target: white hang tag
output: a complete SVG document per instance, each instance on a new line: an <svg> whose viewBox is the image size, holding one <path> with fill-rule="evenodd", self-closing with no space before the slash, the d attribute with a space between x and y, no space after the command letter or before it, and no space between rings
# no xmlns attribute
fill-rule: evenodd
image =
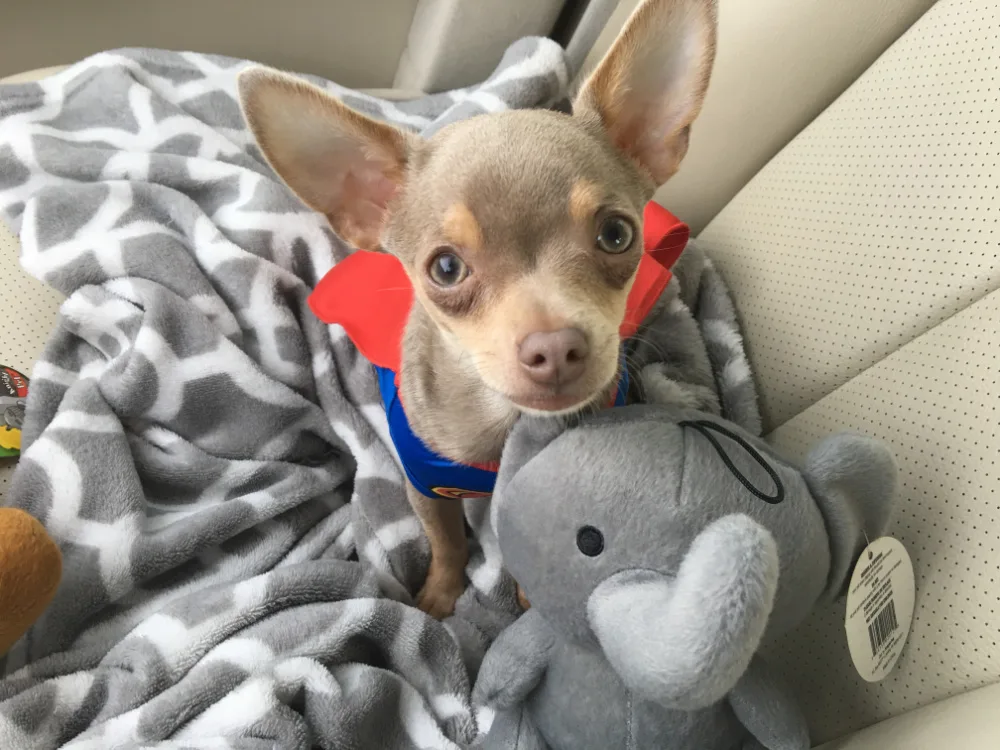
<svg viewBox="0 0 1000 750"><path fill-rule="evenodd" d="M881 537L868 545L864 550L853 572L848 592L845 624L848 643L853 662L861 677L868 682L878 682L887 676L895 666L901 654L909 634L913 616L915 597L915 579L911 558L902 543L891 537Z"/></svg>

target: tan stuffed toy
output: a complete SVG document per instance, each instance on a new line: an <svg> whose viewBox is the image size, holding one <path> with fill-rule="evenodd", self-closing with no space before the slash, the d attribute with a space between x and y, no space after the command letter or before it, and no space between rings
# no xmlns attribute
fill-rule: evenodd
<svg viewBox="0 0 1000 750"><path fill-rule="evenodd" d="M58 547L38 520L22 510L11 508L0 508L0 655L4 654L42 614L55 595L62 574L62 557Z"/></svg>

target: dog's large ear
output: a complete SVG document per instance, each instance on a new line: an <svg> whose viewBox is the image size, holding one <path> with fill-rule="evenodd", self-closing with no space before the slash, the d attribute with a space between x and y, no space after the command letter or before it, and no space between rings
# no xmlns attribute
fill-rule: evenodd
<svg viewBox="0 0 1000 750"><path fill-rule="evenodd" d="M256 65L242 72L238 82L239 96L245 118L267 160L278 174L304 203L327 216L336 231L346 240L361 248L376 249L387 206L400 186L415 137L356 112L323 90L301 79Z"/></svg>
<svg viewBox="0 0 1000 750"><path fill-rule="evenodd" d="M699 113L707 90L715 52L717 17L716 0L644 0L633 13L607 54L585 83L574 105L575 114L604 128L613 143L636 162L659 186L676 172L687 150L690 126Z"/></svg>

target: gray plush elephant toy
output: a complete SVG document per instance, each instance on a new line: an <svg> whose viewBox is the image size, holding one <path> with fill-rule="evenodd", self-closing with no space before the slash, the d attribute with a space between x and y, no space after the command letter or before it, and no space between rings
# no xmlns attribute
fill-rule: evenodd
<svg viewBox="0 0 1000 750"><path fill-rule="evenodd" d="M480 667L474 698L494 716L483 746L492 750L745 750L805 750L810 746L805 721L795 702L755 654L762 639L780 635L802 621L816 604L842 594L865 541L884 534L892 509L896 478L894 459L882 444L864 437L837 434L814 447L801 471L779 457L770 445L720 418L667 407L642 405L601 411L569 427L551 419L523 418L514 430L504 454L490 516L506 566L523 589L532 607L497 638Z"/></svg>

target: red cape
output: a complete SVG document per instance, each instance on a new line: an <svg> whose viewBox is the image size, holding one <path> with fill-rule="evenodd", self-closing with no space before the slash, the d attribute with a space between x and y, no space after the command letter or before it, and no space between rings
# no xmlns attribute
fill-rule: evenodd
<svg viewBox="0 0 1000 750"><path fill-rule="evenodd" d="M340 324L364 357L377 366L399 372L403 334L413 302L413 289L402 265L394 256L384 253L358 250L339 263L324 276L309 297L309 304L315 315L326 324ZM671 277L670 268L683 251L689 238L689 227L665 209L652 201L647 204L644 214L644 250L627 303L625 316L619 330L623 339L633 336L660 296Z"/></svg>

